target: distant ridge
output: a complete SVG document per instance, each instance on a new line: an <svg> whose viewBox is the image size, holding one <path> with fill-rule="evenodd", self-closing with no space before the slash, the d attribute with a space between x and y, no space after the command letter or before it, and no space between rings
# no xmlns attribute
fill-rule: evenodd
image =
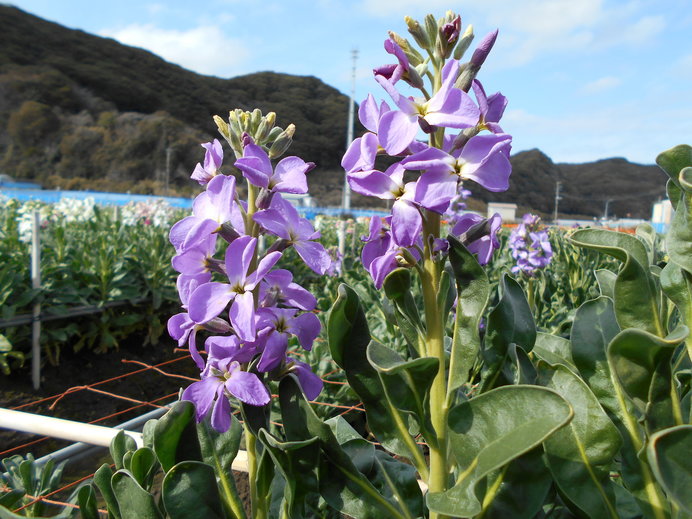
<svg viewBox="0 0 692 519"><path fill-rule="evenodd" d="M317 78L265 72L227 79L200 75L168 62L147 51L51 23L8 5L0 5L0 171L19 178L36 179L49 186L160 193L165 183L167 157L170 187L180 195L195 189L188 176L204 153L198 144L217 135L211 116L237 107L277 112L279 125L297 124L296 138L290 153L319 164L309 177L311 191L321 204L339 204L344 173L338 168L346 139L347 97ZM560 201L560 213L601 216L606 198L614 198L608 209L611 214L647 217L658 192L662 193L666 176L655 167L630 163L622 159L608 159L586 164L556 164L537 149L514 154L511 159L514 169L508 193L488 193L470 186L479 200L511 201L535 210L552 213L556 180L563 182L564 199ZM354 205L385 205L380 201L356 197Z"/></svg>

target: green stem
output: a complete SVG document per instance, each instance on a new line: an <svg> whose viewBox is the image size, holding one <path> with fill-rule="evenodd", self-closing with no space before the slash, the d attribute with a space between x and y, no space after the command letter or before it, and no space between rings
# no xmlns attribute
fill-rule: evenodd
<svg viewBox="0 0 692 519"><path fill-rule="evenodd" d="M426 355L439 359L439 367L431 387L429 400L431 423L437 440L435 445L430 444L430 476L428 482L429 492L433 493L446 491L448 487L447 445L447 420L448 408L446 394L447 385L445 364L446 358L444 348L444 330L441 313L437 303L437 294L439 289L440 275L438 266L434 260L432 248L433 240L440 235L440 216L432 212L426 212L423 234L424 240L424 251L423 274L421 279L425 310L426 328ZM443 517L432 511L429 518L436 519Z"/></svg>
<svg viewBox="0 0 692 519"><path fill-rule="evenodd" d="M257 473L258 469L257 450L257 439L252 433L247 425L245 425L245 442L247 455L248 471L248 475L250 490L252 513L252 519L268 519L268 511L266 507L265 499L260 499L257 490Z"/></svg>

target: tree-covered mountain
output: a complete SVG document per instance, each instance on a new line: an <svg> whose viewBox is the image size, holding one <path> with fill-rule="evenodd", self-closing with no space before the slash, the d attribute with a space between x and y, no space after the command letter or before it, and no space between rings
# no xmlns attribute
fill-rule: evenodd
<svg viewBox="0 0 692 519"><path fill-rule="evenodd" d="M161 193L167 170L172 191L187 194L195 187L188 175L204 155L199 145L217 135L212 116L237 108L277 112L277 125L296 124L295 140L290 152L319 165L309 176L312 194L323 204L340 204L343 175L338 165L345 146L348 97L316 78L264 72L228 79L200 75L167 62L147 51L48 22L10 6L0 4L0 171L21 179L35 179L50 187L114 190ZM513 201L524 207L552 213L556 180L562 181L563 198L559 212L601 216L606 199L630 194L631 198L612 201L610 214L648 216L654 191L663 192L664 175L652 166L634 165L622 159L609 159L588 164L555 164L537 149L514 155L511 188L507 193L495 194L476 189L474 195L482 201ZM381 201L354 196L353 205L385 205Z"/></svg>

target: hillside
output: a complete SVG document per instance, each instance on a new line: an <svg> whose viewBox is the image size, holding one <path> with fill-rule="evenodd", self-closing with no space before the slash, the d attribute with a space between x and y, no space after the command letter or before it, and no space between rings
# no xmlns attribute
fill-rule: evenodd
<svg viewBox="0 0 692 519"><path fill-rule="evenodd" d="M340 204L343 173L338 166L345 146L348 98L316 78L264 72L228 79L197 74L165 61L147 51L48 22L10 6L0 4L0 171L21 179L36 179L48 187L162 193L168 168L172 192L188 195L195 188L188 175L204 154L198 143L212 139L217 133L211 117L237 107L277 112L280 127L294 122L298 129L291 152L319 165L309 176L311 191L321 204ZM648 217L652 203L663 190L665 175L653 166L633 164L621 159L609 159L587 164L555 164L538 149L515 154L511 159L514 169L508 193L496 194L475 190L473 195L482 201L510 201L526 207L552 214L556 180L564 183L560 213L602 216L607 198L621 198L610 203L609 214ZM386 205L381 201L354 196L353 205Z"/></svg>

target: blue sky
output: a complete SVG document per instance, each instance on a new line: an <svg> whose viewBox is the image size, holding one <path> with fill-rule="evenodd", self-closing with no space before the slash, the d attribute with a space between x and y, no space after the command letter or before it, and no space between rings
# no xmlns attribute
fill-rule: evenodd
<svg viewBox="0 0 692 519"><path fill-rule="evenodd" d="M420 20L428 11L440 17L450 7L462 15L463 25L473 24L476 42L491 29L500 28L499 40L479 76L489 94L499 90L510 99L502 127L514 136L514 152L538 147L557 162L582 162L618 156L638 163L653 163L658 152L683 142L692 143L692 0L477 0L473 1L429 0L301 0L295 1L211 0L201 3L179 0L164 1L16 0L11 3L42 18L147 49L174 63L204 74L229 77L265 70L317 77L348 95L351 89L351 49L358 49L356 99L359 103L370 92L381 99L387 96L372 78L371 68L392 61L382 45L389 29L407 36L403 17L408 14ZM220 113L234 107L220 107Z"/></svg>

